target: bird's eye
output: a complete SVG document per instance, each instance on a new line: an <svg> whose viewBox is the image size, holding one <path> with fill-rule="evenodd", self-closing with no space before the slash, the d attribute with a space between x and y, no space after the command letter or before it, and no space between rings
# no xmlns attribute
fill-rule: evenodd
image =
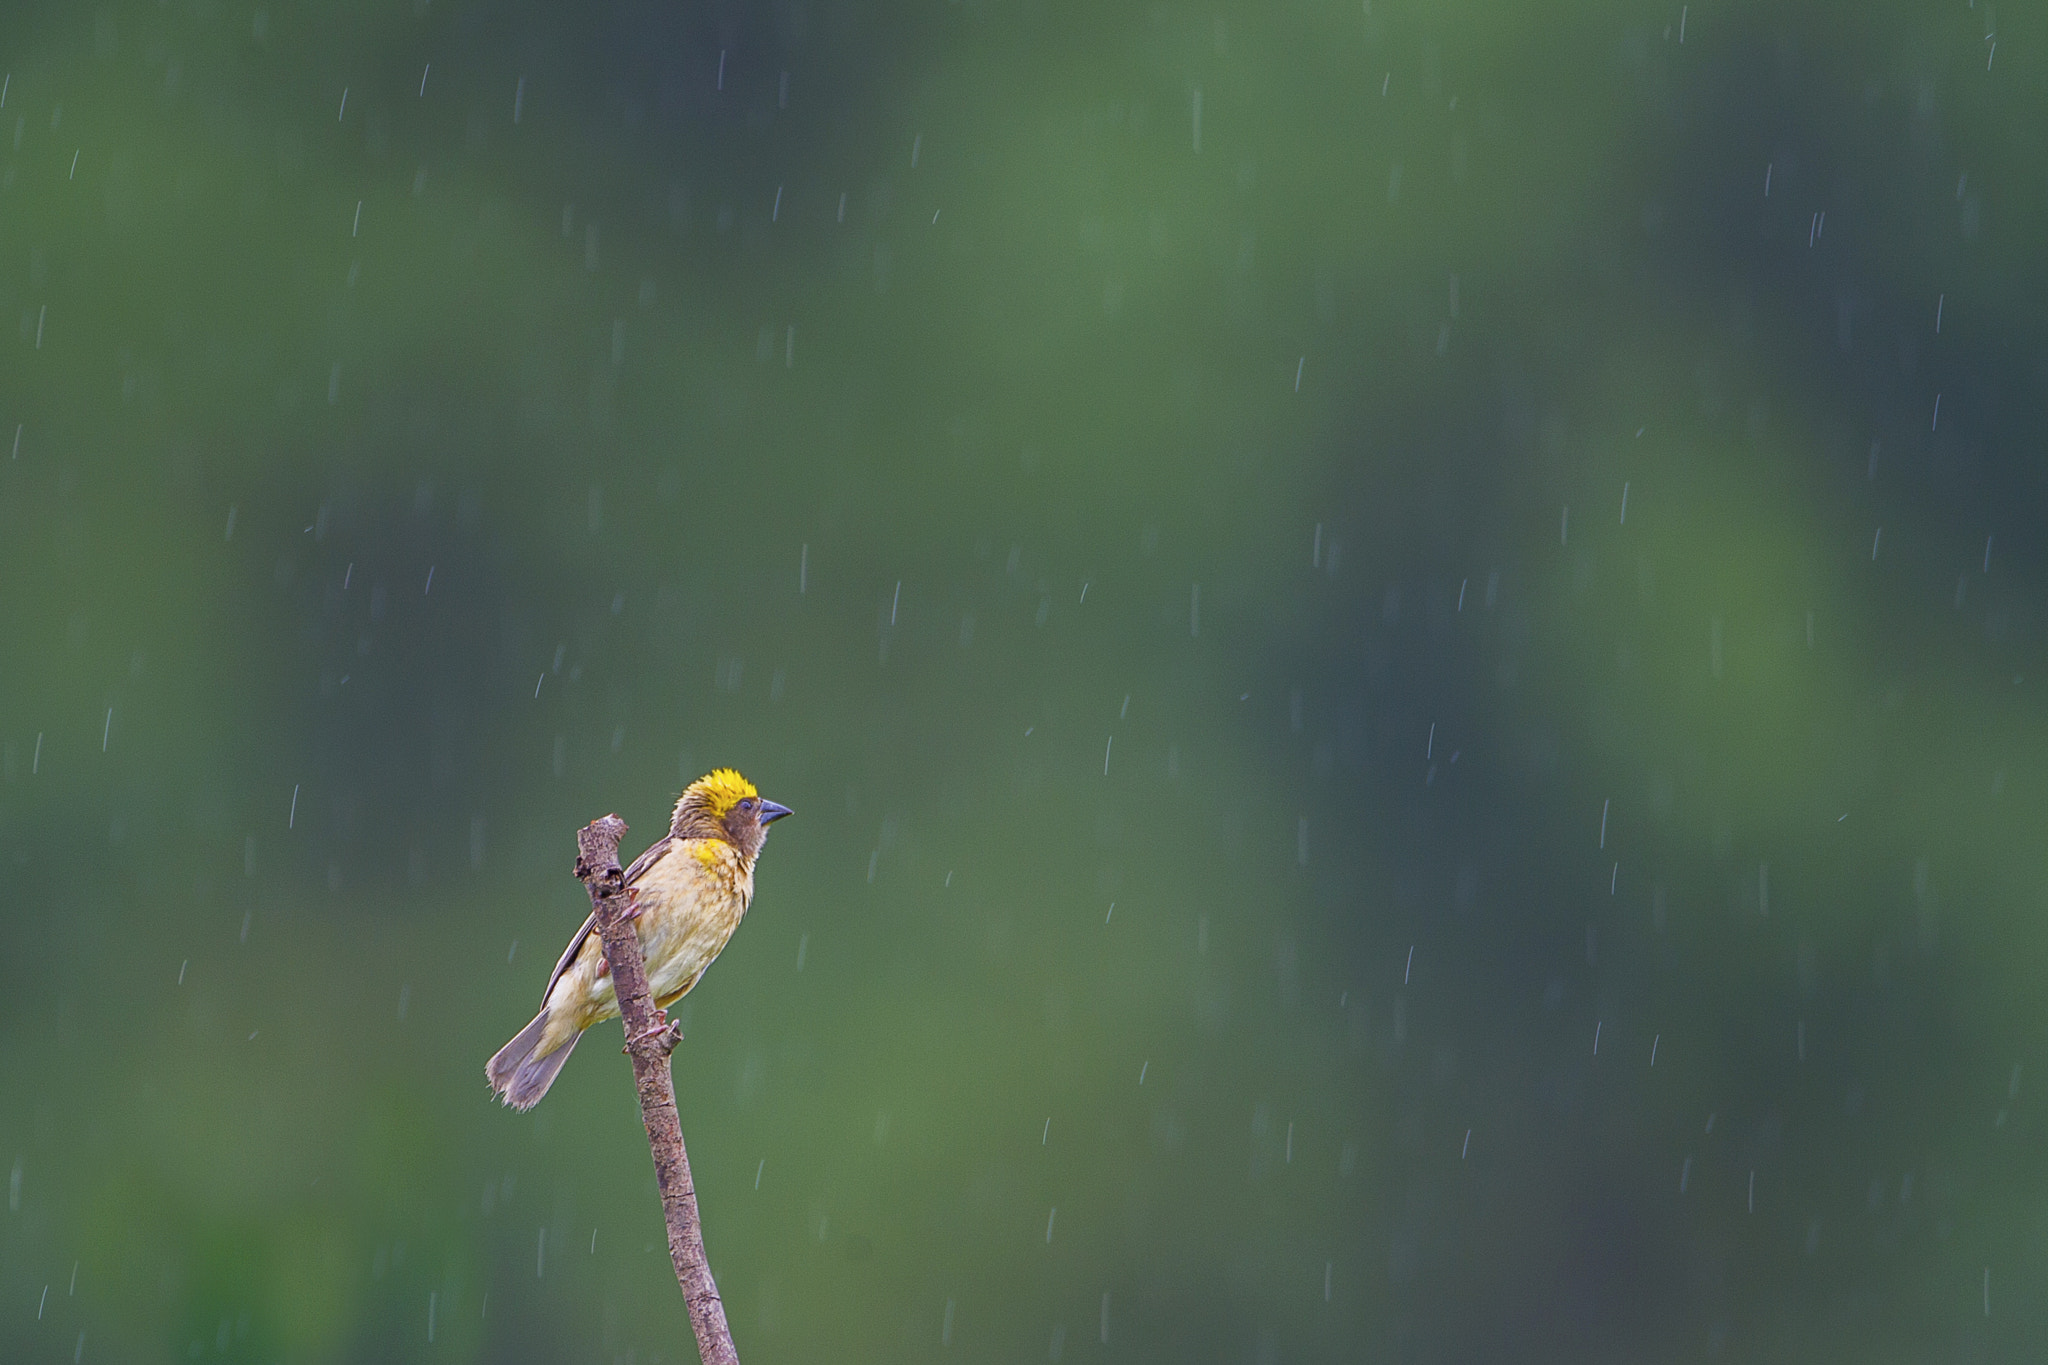
<svg viewBox="0 0 2048 1365"><path fill-rule="evenodd" d="M754 798L745 798L739 803L742 809L748 811L752 811L756 804Z"/></svg>

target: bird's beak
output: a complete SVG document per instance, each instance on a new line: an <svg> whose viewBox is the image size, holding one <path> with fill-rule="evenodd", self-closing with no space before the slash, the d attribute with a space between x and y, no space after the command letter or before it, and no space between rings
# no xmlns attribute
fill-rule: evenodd
<svg viewBox="0 0 2048 1365"><path fill-rule="evenodd" d="M763 798L760 809L759 823L764 826L793 813L791 809L778 803Z"/></svg>

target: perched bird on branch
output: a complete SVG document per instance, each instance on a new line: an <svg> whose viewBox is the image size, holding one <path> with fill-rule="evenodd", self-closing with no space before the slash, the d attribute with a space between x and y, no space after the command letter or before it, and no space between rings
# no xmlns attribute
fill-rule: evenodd
<svg viewBox="0 0 2048 1365"><path fill-rule="evenodd" d="M761 797L756 788L734 769L718 769L689 785L675 804L670 834L645 851L625 873L624 882L633 899L633 916L652 998L664 1010L689 992L730 940L754 896L754 866L772 822L792 813L787 807ZM593 912L569 944L550 977L541 1012L487 1063L487 1079L504 1103L525 1111L543 1097L585 1029L620 1012Z"/></svg>

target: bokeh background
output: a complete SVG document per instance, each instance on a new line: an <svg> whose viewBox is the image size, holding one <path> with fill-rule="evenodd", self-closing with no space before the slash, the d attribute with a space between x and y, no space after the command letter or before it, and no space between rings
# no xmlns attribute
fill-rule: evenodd
<svg viewBox="0 0 2048 1365"><path fill-rule="evenodd" d="M529 1116L490 1103L481 1064L527 1017L585 902L570 873L576 827L616 809L644 847L688 778L733 763L799 814L775 829L750 920L686 1007L676 1077L713 1260L744 1359L759 1361L1962 1361L2024 1358L2048 1327L2043 667L2048 11L1987 3L1014 3L19 2L0 19L0 939L0 1354L13 1361L692 1361L625 1061L594 1037Z"/></svg>

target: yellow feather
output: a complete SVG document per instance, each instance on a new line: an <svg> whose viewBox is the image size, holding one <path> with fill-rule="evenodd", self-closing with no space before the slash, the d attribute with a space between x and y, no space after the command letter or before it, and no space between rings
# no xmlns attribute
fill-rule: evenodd
<svg viewBox="0 0 2048 1365"><path fill-rule="evenodd" d="M721 767L694 782L685 790L678 803L678 809L694 798L715 818L723 819L740 800L760 795L755 786L734 769Z"/></svg>
<svg viewBox="0 0 2048 1365"><path fill-rule="evenodd" d="M634 885L639 915L635 922L652 996L664 1008L688 992L723 949L746 912L754 889L750 870L742 867L732 847L717 840L680 840L644 870ZM616 1016L619 1010L598 934L588 935L573 967L565 973L548 999L551 1020L543 1055L597 1021Z"/></svg>

